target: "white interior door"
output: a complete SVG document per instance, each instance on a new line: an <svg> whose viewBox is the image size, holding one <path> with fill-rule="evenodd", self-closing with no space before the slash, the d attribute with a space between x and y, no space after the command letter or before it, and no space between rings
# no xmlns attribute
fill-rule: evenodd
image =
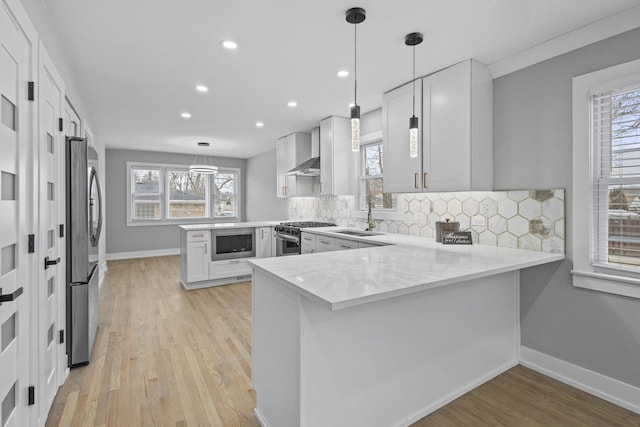
<svg viewBox="0 0 640 427"><path fill-rule="evenodd" d="M32 79L33 67L33 41L35 37L31 27L26 30L17 21L10 5L3 1L0 10L0 216L0 320L0 426L16 426L33 425L32 413L29 409L28 392L32 377L31 365L32 343L30 332L30 323L35 313L30 303L34 294L37 275L33 274L36 256L29 250L28 234L33 233L34 220L33 213L33 159L33 140L32 136L34 108L28 99L28 81Z"/></svg>
<svg viewBox="0 0 640 427"><path fill-rule="evenodd" d="M63 131L60 127L64 94L62 81L42 45L39 47L39 128L38 132L39 154L39 212L40 260L39 269L40 273L38 302L39 306L38 341L40 392L42 407L42 418L46 420L46 415L59 386L64 380L66 369L65 344L60 342L60 331L65 329L66 285L64 256L65 252L65 240L58 227L64 222L65 189L64 170L65 144Z"/></svg>

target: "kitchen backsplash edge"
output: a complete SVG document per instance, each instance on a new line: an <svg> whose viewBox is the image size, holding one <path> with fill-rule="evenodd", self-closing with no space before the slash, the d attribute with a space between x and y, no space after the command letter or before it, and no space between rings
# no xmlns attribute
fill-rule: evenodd
<svg viewBox="0 0 640 427"><path fill-rule="evenodd" d="M399 216L403 220L375 220L377 230L387 232L435 238L435 222L449 218L460 223L460 230L471 230L474 243L554 253L565 253L565 189L560 189L505 191L398 194L397 199ZM355 196L323 196L319 197L298 197L289 199L289 220L302 220L332 222L340 226L362 229L366 229L366 219L351 216L355 206ZM484 225L471 225L473 217L475 223Z"/></svg>

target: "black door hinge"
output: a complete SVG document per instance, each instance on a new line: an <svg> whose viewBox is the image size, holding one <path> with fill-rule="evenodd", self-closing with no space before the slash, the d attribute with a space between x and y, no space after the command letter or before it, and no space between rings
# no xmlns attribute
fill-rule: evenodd
<svg viewBox="0 0 640 427"><path fill-rule="evenodd" d="M59 236L60 238L64 237L64 224L60 224L59 227Z"/></svg>
<svg viewBox="0 0 640 427"><path fill-rule="evenodd" d="M59 118L59 130L61 133L64 129L63 122L63 118Z"/></svg>
<svg viewBox="0 0 640 427"><path fill-rule="evenodd" d="M28 237L28 253L34 253L35 251L35 235L33 234L29 234Z"/></svg>
<svg viewBox="0 0 640 427"><path fill-rule="evenodd" d="M60 330L59 333L59 344L63 344L65 339L65 337L64 330Z"/></svg>
<svg viewBox="0 0 640 427"><path fill-rule="evenodd" d="M35 86L34 82L28 82L28 100L30 101L34 101L35 99Z"/></svg>
<svg viewBox="0 0 640 427"><path fill-rule="evenodd" d="M34 405L35 403L35 386L29 386L28 389L28 405Z"/></svg>

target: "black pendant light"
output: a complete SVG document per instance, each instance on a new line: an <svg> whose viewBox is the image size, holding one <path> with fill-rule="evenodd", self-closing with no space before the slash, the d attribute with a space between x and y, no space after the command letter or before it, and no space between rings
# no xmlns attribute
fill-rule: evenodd
<svg viewBox="0 0 640 427"><path fill-rule="evenodd" d="M423 42L423 34L416 32L405 35L405 45L412 46L413 54L413 81L412 79L413 87L413 113L410 119L409 134L409 149L410 157L418 157L418 138L419 120L415 113L415 46Z"/></svg>
<svg viewBox="0 0 640 427"><path fill-rule="evenodd" d="M360 108L357 103L357 32L356 28L358 24L364 21L366 17L366 12L363 8L355 7L346 11L346 21L351 24L354 24L354 104L350 111L352 135L352 152L359 152L360 138Z"/></svg>

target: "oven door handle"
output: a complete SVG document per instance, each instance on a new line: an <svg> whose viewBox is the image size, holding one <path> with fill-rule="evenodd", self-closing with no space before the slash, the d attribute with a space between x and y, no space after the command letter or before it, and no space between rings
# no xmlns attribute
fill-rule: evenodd
<svg viewBox="0 0 640 427"><path fill-rule="evenodd" d="M299 244L299 240L297 237L293 236L286 235L280 234L276 234L276 239L287 241L297 244Z"/></svg>

